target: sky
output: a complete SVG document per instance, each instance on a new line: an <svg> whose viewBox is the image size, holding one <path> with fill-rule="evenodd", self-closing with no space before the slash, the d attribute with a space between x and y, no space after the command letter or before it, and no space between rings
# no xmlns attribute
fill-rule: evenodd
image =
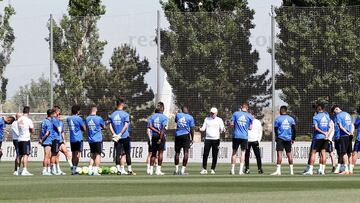
<svg viewBox="0 0 360 203"><path fill-rule="evenodd" d="M13 97L19 87L28 84L33 80L37 80L42 74L49 78L49 47L45 39L49 34L47 24L50 14L54 14L54 19L58 22L66 12L68 0L4 0L4 2L8 2L16 9L16 14L11 20L11 25L13 26L16 38L14 45L14 51L11 57L11 62L8 66L5 72L5 77L9 78L8 91L8 98ZM157 10L161 10L161 6L158 0L103 0L103 3L106 7L106 14L99 23L100 38L108 42L105 48L103 63L108 66L114 48L124 43L128 43L136 48L141 58L146 57L150 62L151 70L146 77L146 81L155 92L156 90L156 45L154 41L157 22ZM271 67L271 57L267 50L270 45L270 16L269 16L271 5L280 6L282 0L248 0L250 8L255 9L254 24L257 26L252 31L251 42L253 46L260 54L260 60L258 64L259 72L263 72L267 69ZM168 25L162 12L161 13L161 27L165 29Z"/></svg>

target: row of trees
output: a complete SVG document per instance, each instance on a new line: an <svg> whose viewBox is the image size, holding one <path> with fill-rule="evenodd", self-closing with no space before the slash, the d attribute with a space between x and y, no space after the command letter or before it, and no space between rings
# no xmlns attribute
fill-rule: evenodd
<svg viewBox="0 0 360 203"><path fill-rule="evenodd" d="M161 3L170 27L161 31L161 64L168 76L168 80L173 90L176 105L189 105L196 120L201 120L211 106L216 105L225 116L229 117L230 112L236 110L242 101L250 101L260 115L263 108L269 106L270 90L269 70L260 74L257 65L260 55L253 48L249 40L253 27L254 10L250 9L246 0L168 0ZM359 47L360 33L357 7L338 7L360 4L359 0L283 0L283 6L276 10L276 20L280 29L279 40L276 46L276 59L280 69L276 79L276 89L281 90L281 99L289 104L291 112L298 120L300 133L310 133L310 123L312 114L311 103L319 99L326 99L330 104L337 103L352 109L360 103L355 98L360 95L359 81L360 71L357 67L360 61ZM128 102L128 107L136 128L152 111L153 92L144 81L144 76L150 69L148 61L139 57L135 49L125 44L114 49L109 68L101 63L106 42L99 39L97 23L106 10L99 0L70 0L68 11L59 24L55 23L54 34L55 61L59 69L58 81L55 88L55 103L68 107L75 103L85 107L93 103L99 105L104 117L112 110L114 101L117 97L124 97Z"/></svg>

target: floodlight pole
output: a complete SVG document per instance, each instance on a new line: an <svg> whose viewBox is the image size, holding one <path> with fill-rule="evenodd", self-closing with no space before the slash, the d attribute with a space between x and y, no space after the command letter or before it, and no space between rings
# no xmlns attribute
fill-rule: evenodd
<svg viewBox="0 0 360 203"><path fill-rule="evenodd" d="M161 87L160 78L160 73L161 63L160 54L161 50L160 48L161 46L160 33L161 35L160 30L161 25L160 16L160 12L161 11L157 10L157 88L156 86L157 91L156 96L156 100L155 98L156 103L160 101L160 85Z"/></svg>
<svg viewBox="0 0 360 203"><path fill-rule="evenodd" d="M51 13L50 15L50 80L50 108L54 107L53 106L54 101L54 97L53 88L54 90L53 83L53 17Z"/></svg>
<svg viewBox="0 0 360 203"><path fill-rule="evenodd" d="M276 109L275 102L275 8L272 4L271 9L271 61L272 61L271 65L272 71L271 70L272 80L272 120L271 118L272 124L271 123L272 128L272 163L275 163L276 158L275 147L275 130L274 126L275 116L275 107Z"/></svg>

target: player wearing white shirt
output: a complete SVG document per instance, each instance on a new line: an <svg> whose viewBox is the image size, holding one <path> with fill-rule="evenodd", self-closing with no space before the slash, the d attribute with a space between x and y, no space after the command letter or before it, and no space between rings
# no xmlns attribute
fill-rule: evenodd
<svg viewBox="0 0 360 203"><path fill-rule="evenodd" d="M31 144L30 146L31 134L35 133L35 131L34 126L32 121L29 117L30 107L26 106L25 106L23 110L23 116L19 118L18 123L19 135L18 139L19 147L19 161L23 160L23 168L21 174L22 176L34 175L27 171L28 162L28 157L30 154Z"/></svg>
<svg viewBox="0 0 360 203"><path fill-rule="evenodd" d="M211 148L212 150L212 159L211 174L215 174L215 170L217 162L219 148L220 142L220 133L224 132L225 130L224 123L222 119L218 117L217 118L218 111L214 106L210 111L211 115L205 119L203 124L201 128L199 130L203 132L206 131L206 135L204 144L203 163L202 162L203 167L202 172L201 170L200 174L207 174L207 162L210 150Z"/></svg>
<svg viewBox="0 0 360 203"><path fill-rule="evenodd" d="M334 123L331 119L330 123L331 129L332 129L328 137L328 141L327 139L325 146L326 150L326 152L328 152L331 159L332 167L332 172L334 172L336 168L336 162L333 143L334 133L335 135L334 127ZM325 161L324 166L326 163L326 158Z"/></svg>
<svg viewBox="0 0 360 203"><path fill-rule="evenodd" d="M16 120L12 123L10 132L11 132L12 139L16 154L15 162L14 175L19 175L20 167L19 152L18 139L19 133L17 120L21 117L20 113L16 113L15 118Z"/></svg>
<svg viewBox="0 0 360 203"><path fill-rule="evenodd" d="M250 153L251 147L253 150L257 161L258 171L259 174L263 174L262 164L260 151L259 144L262 138L263 132L261 121L255 118L254 111L252 110L251 109L250 113L254 118L252 126L252 129L248 131L248 147L245 154L245 173L248 174L250 173L249 167L249 163Z"/></svg>

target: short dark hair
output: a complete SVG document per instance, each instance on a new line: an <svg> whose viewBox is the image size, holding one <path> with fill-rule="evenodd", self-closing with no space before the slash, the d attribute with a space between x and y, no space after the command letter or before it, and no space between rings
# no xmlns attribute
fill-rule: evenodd
<svg viewBox="0 0 360 203"><path fill-rule="evenodd" d="M125 104L125 100L121 98L120 98L116 100L116 106L118 106L122 104Z"/></svg>
<svg viewBox="0 0 360 203"><path fill-rule="evenodd" d="M181 108L181 109L183 113L185 109L188 110L188 106L187 105L183 105Z"/></svg>
<svg viewBox="0 0 360 203"><path fill-rule="evenodd" d="M164 103L163 102L159 102L157 103L157 107L160 111L164 111L165 107L164 108Z"/></svg>
<svg viewBox="0 0 360 203"><path fill-rule="evenodd" d="M317 105L317 107L319 107L323 110L324 110L326 106L324 102L319 102Z"/></svg>
<svg viewBox="0 0 360 203"><path fill-rule="evenodd" d="M286 114L288 110L288 107L284 105L280 107L280 114Z"/></svg>
<svg viewBox="0 0 360 203"><path fill-rule="evenodd" d="M241 105L241 108L249 108L249 104L247 102L243 102Z"/></svg>
<svg viewBox="0 0 360 203"><path fill-rule="evenodd" d="M72 105L71 111L73 115L77 114L80 110L80 106L78 105L74 105L73 107Z"/></svg>
<svg viewBox="0 0 360 203"><path fill-rule="evenodd" d="M30 113L30 107L29 106L25 106L23 109L23 113L26 114Z"/></svg>
<svg viewBox="0 0 360 203"><path fill-rule="evenodd" d="M61 107L58 105L54 105L53 108L60 110L61 110Z"/></svg>
<svg viewBox="0 0 360 203"><path fill-rule="evenodd" d="M52 109L48 109L47 112L47 116L49 117L53 114L53 110Z"/></svg>
<svg viewBox="0 0 360 203"><path fill-rule="evenodd" d="M335 110L337 108L341 109L340 105L336 104L331 107Z"/></svg>

